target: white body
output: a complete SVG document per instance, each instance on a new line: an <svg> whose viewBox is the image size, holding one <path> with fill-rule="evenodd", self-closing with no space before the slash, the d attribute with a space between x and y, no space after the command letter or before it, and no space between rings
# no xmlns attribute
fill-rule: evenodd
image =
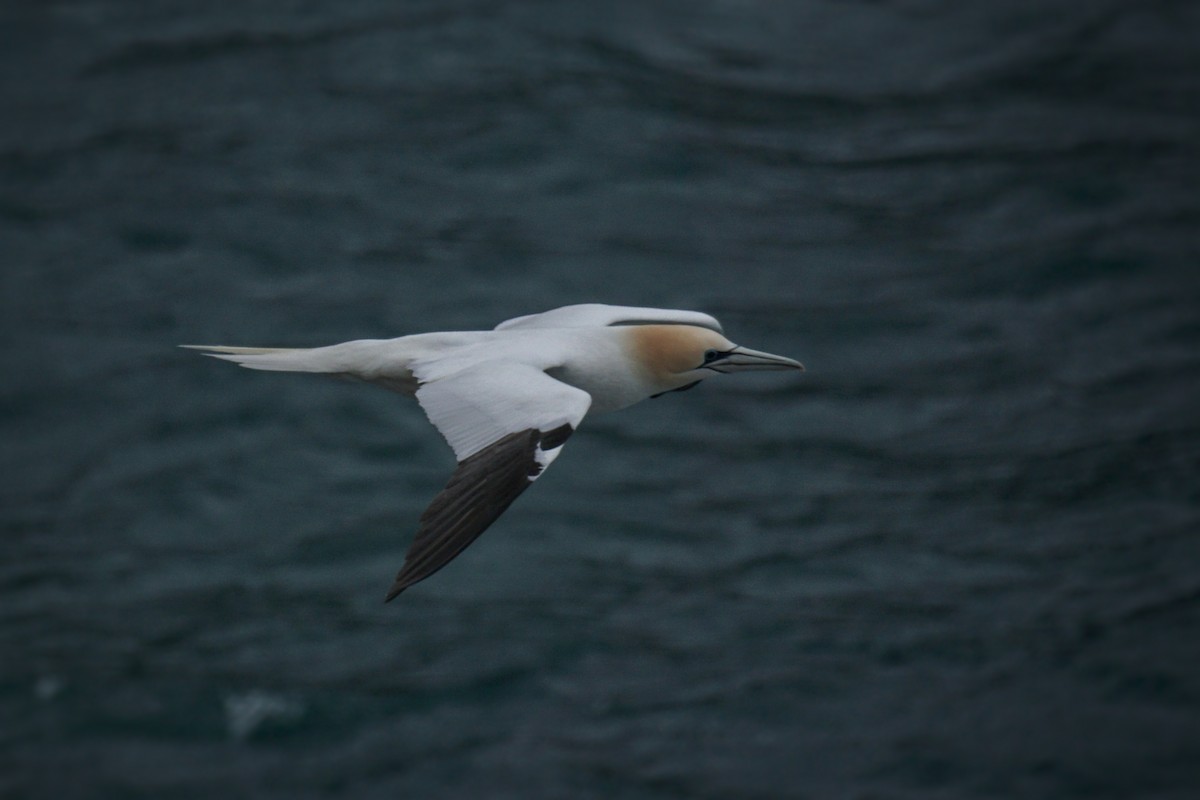
<svg viewBox="0 0 1200 800"><path fill-rule="evenodd" d="M389 598L440 568L479 534L557 457L562 445L588 412L602 413L621 409L651 396L691 386L716 373L760 369L803 369L797 361L736 346L724 337L715 318L700 312L587 304L560 308L503 322L493 330L418 334L383 340L360 340L310 349L199 347L211 356L259 370L307 372L348 376L415 397L454 450L460 467L428 510Z"/></svg>

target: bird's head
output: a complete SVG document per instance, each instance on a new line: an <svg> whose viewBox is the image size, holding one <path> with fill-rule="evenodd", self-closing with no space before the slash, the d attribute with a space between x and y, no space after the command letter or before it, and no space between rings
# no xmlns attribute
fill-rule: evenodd
<svg viewBox="0 0 1200 800"><path fill-rule="evenodd" d="M803 365L792 359L735 345L718 332L707 328L687 325L641 325L632 329L636 357L655 381L667 391L690 385L719 373L773 370L804 370Z"/></svg>

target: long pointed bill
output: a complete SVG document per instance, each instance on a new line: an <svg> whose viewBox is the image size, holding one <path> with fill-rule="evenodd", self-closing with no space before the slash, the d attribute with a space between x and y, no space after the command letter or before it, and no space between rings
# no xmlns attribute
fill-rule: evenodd
<svg viewBox="0 0 1200 800"><path fill-rule="evenodd" d="M710 367L722 372L781 370L804 370L804 366L800 362L786 357L754 350L739 346L730 351L723 357L713 362Z"/></svg>

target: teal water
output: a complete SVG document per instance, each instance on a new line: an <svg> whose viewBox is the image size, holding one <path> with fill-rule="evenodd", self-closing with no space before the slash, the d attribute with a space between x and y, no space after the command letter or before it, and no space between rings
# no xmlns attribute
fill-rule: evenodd
<svg viewBox="0 0 1200 800"><path fill-rule="evenodd" d="M0 427L0 797L1192 798L1200 782L1200 317L1200 72L1194 3L731 2L211 4L98 1L0 4ZM454 462L415 404L366 386L238 370L174 348L184 342L304 346L433 330L484 328L511 316L587 301L702 309L718 316L736 341L803 360L809 372L724 379L586 423L551 471L454 564L385 607L381 601L423 510Z"/></svg>

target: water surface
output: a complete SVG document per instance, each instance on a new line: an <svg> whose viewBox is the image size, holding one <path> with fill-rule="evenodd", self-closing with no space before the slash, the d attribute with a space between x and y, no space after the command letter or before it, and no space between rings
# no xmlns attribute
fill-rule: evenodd
<svg viewBox="0 0 1200 800"><path fill-rule="evenodd" d="M0 795L18 797L1192 797L1200 777L1200 458L1198 320L1200 73L1194 3L707 2L525 3L155 4L100 0L4 5L0 12L0 328L3 332L0 510ZM303 346L424 331L489 327L509 317L584 300L701 309L719 315L734 340L805 361L808 373L726 379L588 422L536 488L451 566L386 607L381 602L422 511L454 460L415 405L380 390L306 377L248 373L173 348L182 342Z"/></svg>

